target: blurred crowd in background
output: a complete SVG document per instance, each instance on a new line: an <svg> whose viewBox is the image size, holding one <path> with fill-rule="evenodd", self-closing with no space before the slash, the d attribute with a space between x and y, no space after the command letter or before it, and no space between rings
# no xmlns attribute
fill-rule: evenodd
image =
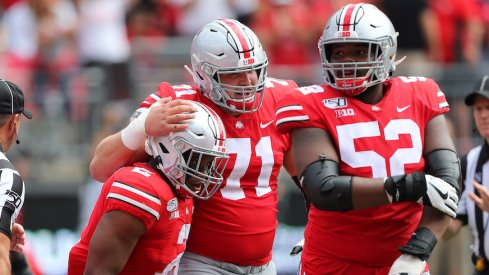
<svg viewBox="0 0 489 275"><path fill-rule="evenodd" d="M164 81L174 84L192 82L182 66L191 62L188 55L191 39L199 28L216 18L234 18L249 26L258 34L270 60L269 75L280 78L290 78L302 85L322 82L317 43L328 17L338 8L348 2L368 2L376 5L387 14L400 34L398 38L398 57L408 56L398 68L396 75L433 77L446 94L452 109L448 117L453 127L453 134L459 154L464 154L479 141L474 133L470 111L463 103L463 98L477 78L489 72L489 0L390 0L354 1L332 0L0 0L0 77L18 84L26 94L27 106L35 115L34 122L24 126L21 143L12 154L11 158L24 178L28 193L24 211L25 225L28 230L46 229L53 231L60 229L78 230L91 203L79 198L80 194L94 194L99 186L88 176L88 165L93 148L100 139L122 128L139 102L155 90L159 82ZM469 258L468 242L462 233L459 238L437 247L440 260L434 255L432 274L464 274L471 265L462 263ZM284 224L300 226L305 222L303 211L297 211L295 205L302 205L296 189L284 182L279 220ZM444 262L447 253L456 253L451 259L461 259L459 263ZM80 207L79 203L86 203L87 207Z"/></svg>

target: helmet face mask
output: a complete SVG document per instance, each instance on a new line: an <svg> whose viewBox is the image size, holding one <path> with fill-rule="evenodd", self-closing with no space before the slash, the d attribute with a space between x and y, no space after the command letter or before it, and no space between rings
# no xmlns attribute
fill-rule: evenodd
<svg viewBox="0 0 489 275"><path fill-rule="evenodd" d="M184 131L171 133L169 135L160 137L149 137L146 143L146 151L156 160L158 169L168 178L175 188L179 196L184 197L193 197L201 199L207 199L211 196L218 190L223 179L222 173L227 163L228 155L224 146L224 141L226 137L224 127L220 119L215 112L202 104L194 102L194 106L197 107L196 118L186 121L189 125L188 129Z"/></svg>
<svg viewBox="0 0 489 275"><path fill-rule="evenodd" d="M383 82L389 78L391 74L395 69L395 55L397 48L397 35L392 24L385 14L384 14L374 6L369 4L348 4L334 14L330 19L324 30L318 45L320 53L323 71L323 75L327 84L336 89L350 96L355 96L365 91L367 88ZM364 60L350 60L342 62L334 62L331 57L332 48L341 44L348 45L366 46L368 57Z"/></svg>
<svg viewBox="0 0 489 275"><path fill-rule="evenodd" d="M192 74L195 82L207 97L220 107L239 113L248 113L256 111L261 105L266 80L268 60L264 51L256 35L247 27L235 20L227 19L220 19L212 22L203 27L199 33L194 37L191 48ZM229 83L222 80L222 75L236 74L246 78L248 74L256 74L254 80L247 83Z"/></svg>

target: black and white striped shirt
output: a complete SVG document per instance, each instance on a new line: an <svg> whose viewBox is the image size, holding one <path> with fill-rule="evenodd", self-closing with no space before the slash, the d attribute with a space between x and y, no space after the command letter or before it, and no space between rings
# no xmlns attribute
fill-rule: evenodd
<svg viewBox="0 0 489 275"><path fill-rule="evenodd" d="M482 144L470 150L468 154L462 158L462 171L464 182L464 190L458 203L457 218L462 221L464 225L469 225L473 239L471 247L472 253L479 257L479 235L476 223L475 209L477 204L468 197L468 192L475 192L473 184L476 174L476 168L479 156L483 147ZM486 230L489 219L489 213L482 211L483 215L484 235L485 242L484 243L484 251L489 251L489 230ZM482 185L489 187L489 162L485 162L482 166Z"/></svg>
<svg viewBox="0 0 489 275"><path fill-rule="evenodd" d="M25 186L23 181L17 170L7 158L4 153L0 151L0 227L0 231L5 234L10 238L12 226L16 219L22 207L25 197Z"/></svg>

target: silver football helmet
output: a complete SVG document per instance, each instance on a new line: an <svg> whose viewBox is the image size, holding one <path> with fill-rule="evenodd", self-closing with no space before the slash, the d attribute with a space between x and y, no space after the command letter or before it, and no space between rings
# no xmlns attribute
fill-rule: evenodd
<svg viewBox="0 0 489 275"><path fill-rule="evenodd" d="M227 163L228 157L224 144L226 136L225 128L220 118L212 109L198 102L192 102L197 109L195 118L184 122L190 125L185 131L175 132L165 136L155 137L148 137L145 148L147 153L151 155L155 160L158 168L162 171L171 182L176 189L179 195L188 196L192 196L201 199L207 199L215 193L218 189L223 180L222 173Z"/></svg>
<svg viewBox="0 0 489 275"><path fill-rule="evenodd" d="M218 106L228 109L234 112L245 113L254 112L261 106L266 79L268 60L265 52L255 33L247 27L236 20L228 19L219 19L205 25L195 36L192 43L190 52L192 68L191 73L195 82L201 89L204 95L214 102ZM224 83L221 79L224 74L251 73L256 71L258 83L244 86L233 85Z"/></svg>
<svg viewBox="0 0 489 275"><path fill-rule="evenodd" d="M397 47L397 34L389 18L375 6L370 4L360 3L358 4L347 4L337 11L329 20L318 43L321 59L323 71L323 75L327 84L336 89L341 91L347 95L354 96L363 92L369 87L382 82L388 79L395 68L402 60L396 62L395 58ZM368 46L369 52L369 59L365 62L356 62L334 63L330 62L331 45L337 43L363 43Z"/></svg>

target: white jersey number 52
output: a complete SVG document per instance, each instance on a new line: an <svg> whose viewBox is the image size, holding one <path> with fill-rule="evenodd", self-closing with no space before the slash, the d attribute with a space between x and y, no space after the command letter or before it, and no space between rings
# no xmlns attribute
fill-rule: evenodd
<svg viewBox="0 0 489 275"><path fill-rule="evenodd" d="M404 165L411 163L418 163L422 155L422 143L419 126L412 119L397 119L389 122L384 129L380 129L378 122L376 121L357 123L337 126L338 140L340 153L342 160L353 168L366 167L371 167L373 178L382 178L388 176L385 158L373 150L363 151L356 151L354 144L355 139L369 137L379 137L382 130L386 141L393 140L398 140L400 134L406 134L410 135L412 142L412 148L398 148L391 157L387 160L390 168L390 175L396 175L405 174Z"/></svg>

